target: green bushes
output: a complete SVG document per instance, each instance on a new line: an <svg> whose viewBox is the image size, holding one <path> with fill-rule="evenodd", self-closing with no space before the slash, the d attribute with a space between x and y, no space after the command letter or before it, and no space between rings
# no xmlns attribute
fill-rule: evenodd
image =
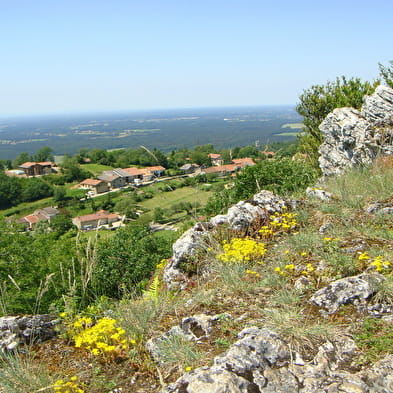
<svg viewBox="0 0 393 393"><path fill-rule="evenodd" d="M99 244L97 252L97 263L94 268L93 273L93 291L96 296L103 295L116 298L119 298L126 293L132 292L150 277L151 273L154 269L161 259L170 257L171 253L171 243L167 240L161 237L152 236L146 228L131 227L127 227L117 231L112 238L104 240Z"/></svg>
<svg viewBox="0 0 393 393"><path fill-rule="evenodd" d="M221 213L229 206L237 201L249 198L260 190L269 190L280 195L284 195L302 192L309 186L315 183L318 173L315 169L303 162L298 161L294 161L288 158L284 158L279 160L265 160L254 166L244 168L242 172L238 174L235 180L233 188L223 190L210 199L205 210L207 214L214 214Z"/></svg>

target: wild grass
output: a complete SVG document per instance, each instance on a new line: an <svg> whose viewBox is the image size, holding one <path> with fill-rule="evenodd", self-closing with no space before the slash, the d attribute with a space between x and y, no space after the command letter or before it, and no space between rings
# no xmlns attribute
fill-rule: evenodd
<svg viewBox="0 0 393 393"><path fill-rule="evenodd" d="M0 392L7 393L49 392L52 392L52 385L56 378L50 375L46 367L42 364L34 360L32 354L24 354L16 353L4 353L0 355Z"/></svg>
<svg viewBox="0 0 393 393"><path fill-rule="evenodd" d="M378 166L373 167L357 168L348 171L345 175L333 177L326 182L323 186L327 191L332 192L335 196L339 198L341 204L345 207L352 209L362 209L367 202L382 200L392 195L393 191L393 168L382 168Z"/></svg>
<svg viewBox="0 0 393 393"><path fill-rule="evenodd" d="M177 335L173 335L163 340L158 344L159 362L165 365L176 365L182 369L186 369L189 367L193 368L203 357L203 353L196 347L196 343L188 340L181 336Z"/></svg>
<svg viewBox="0 0 393 393"><path fill-rule="evenodd" d="M304 353L314 349L320 343L333 335L335 331L335 326L324 320L320 319L309 313L303 306L291 304L278 307L270 308L264 310L266 318L263 325L271 329L284 337L293 349L298 350Z"/></svg>

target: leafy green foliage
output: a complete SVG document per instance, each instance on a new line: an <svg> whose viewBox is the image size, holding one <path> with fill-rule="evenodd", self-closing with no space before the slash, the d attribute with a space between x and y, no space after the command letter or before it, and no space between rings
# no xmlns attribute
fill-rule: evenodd
<svg viewBox="0 0 393 393"><path fill-rule="evenodd" d="M365 361L375 361L384 354L391 353L393 350L393 328L392 324L387 323L382 320L378 320L373 318L368 318L363 321L362 325L355 336L356 343L365 354Z"/></svg>
<svg viewBox="0 0 393 393"><path fill-rule="evenodd" d="M242 172L238 174L235 181L235 185L232 191L237 200L248 198L257 192L263 189L269 190L280 195L302 191L315 182L317 175L315 170L303 162L293 161L287 158L279 160L266 160L254 166L245 168Z"/></svg>
<svg viewBox="0 0 393 393"><path fill-rule="evenodd" d="M319 126L326 116L336 108L345 107L352 107L359 109L362 104L363 96L372 94L378 83L363 82L360 78L352 78L348 79L343 76L334 81L330 81L323 85L313 85L302 93L299 98L299 102L296 107L297 112L303 117L303 133L300 137L301 150L309 155L311 161L316 164L318 156L318 148L324 139L319 129Z"/></svg>
<svg viewBox="0 0 393 393"><path fill-rule="evenodd" d="M93 289L96 294L119 298L125 293L133 291L145 280L149 278L152 272L161 259L170 257L171 253L170 242L162 237L152 236L146 228L128 227L117 231L112 238L102 241L99 245L97 254L98 262L93 272Z"/></svg>
<svg viewBox="0 0 393 393"><path fill-rule="evenodd" d="M393 88L393 62L392 60L389 62L390 66L383 66L383 65L379 63L379 65L380 73L385 83L389 86Z"/></svg>
<svg viewBox="0 0 393 393"><path fill-rule="evenodd" d="M1 172L0 173L0 209L5 209L9 207L14 206L22 202L30 202L54 195L53 194L53 188L43 180L40 178L20 178L10 177Z"/></svg>

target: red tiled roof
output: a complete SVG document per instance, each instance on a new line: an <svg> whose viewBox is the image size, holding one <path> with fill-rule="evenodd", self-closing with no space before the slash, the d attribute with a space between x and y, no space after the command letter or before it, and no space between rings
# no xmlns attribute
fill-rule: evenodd
<svg viewBox="0 0 393 393"><path fill-rule="evenodd" d="M229 172L233 172L240 168L240 166L238 165L233 164L229 164L227 165L223 165L210 167L203 169L203 172L208 173L214 173Z"/></svg>
<svg viewBox="0 0 393 393"><path fill-rule="evenodd" d="M142 169L140 169L135 167L132 167L128 168L124 168L123 170L129 174L129 175L133 176L144 175L145 173L146 172Z"/></svg>
<svg viewBox="0 0 393 393"><path fill-rule="evenodd" d="M24 219L31 224L33 224L37 223L40 219L37 215L32 214L32 215L25 216Z"/></svg>
<svg viewBox="0 0 393 393"><path fill-rule="evenodd" d="M45 166L52 166L55 164L53 163L48 161L46 162L26 162L19 166L20 167L24 168L28 168L36 165Z"/></svg>
<svg viewBox="0 0 393 393"><path fill-rule="evenodd" d="M208 156L209 158L214 159L221 159L221 155L219 154L214 153L210 153Z"/></svg>
<svg viewBox="0 0 393 393"><path fill-rule="evenodd" d="M101 182L102 184L102 180L90 179L91 178L87 179L86 179L79 184L82 185L87 185L96 186L100 184Z"/></svg>
<svg viewBox="0 0 393 393"><path fill-rule="evenodd" d="M235 164L242 164L255 165L255 163L252 158L248 157L244 158L234 159L231 161Z"/></svg>
<svg viewBox="0 0 393 393"><path fill-rule="evenodd" d="M164 171L165 169L164 167L160 166L150 166L152 167L148 167L144 168L145 170L152 171Z"/></svg>
<svg viewBox="0 0 393 393"><path fill-rule="evenodd" d="M36 162L26 162L21 165L19 166L23 168L28 168L37 164Z"/></svg>
<svg viewBox="0 0 393 393"><path fill-rule="evenodd" d="M112 213L110 213L104 210L101 210L95 213L81 216L75 217L81 222L98 220L106 218L120 218L120 216L116 214Z"/></svg>

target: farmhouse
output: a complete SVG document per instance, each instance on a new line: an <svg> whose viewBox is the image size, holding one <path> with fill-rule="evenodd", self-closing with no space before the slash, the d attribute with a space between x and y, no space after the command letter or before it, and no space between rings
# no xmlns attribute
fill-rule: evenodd
<svg viewBox="0 0 393 393"><path fill-rule="evenodd" d="M60 213L56 208L50 207L46 207L44 208L35 210L33 214L25 216L18 220L18 223L25 225L27 229L32 230L33 230L36 224L40 221L45 221L49 222Z"/></svg>
<svg viewBox="0 0 393 393"><path fill-rule="evenodd" d="M95 213L86 215L78 216L72 219L72 221L78 228L82 230L86 230L98 228L105 225L110 225L115 222L121 221L121 216L117 214L108 212L104 210L101 210Z"/></svg>
<svg viewBox="0 0 393 393"><path fill-rule="evenodd" d="M27 176L38 176L48 174L52 172L55 165L55 163L51 162L47 161L49 162L26 162L19 166L24 172Z"/></svg>
<svg viewBox="0 0 393 393"><path fill-rule="evenodd" d="M197 164L192 164L189 163L185 164L178 169L182 170L185 174L191 174L197 172L199 169L200 171L200 166Z"/></svg>
<svg viewBox="0 0 393 393"><path fill-rule="evenodd" d="M102 181L106 182L109 188L114 189L122 187L126 185L126 181L124 177L115 174L111 171L106 171L108 172L103 172L102 175L98 176L98 180L102 180Z"/></svg>
<svg viewBox="0 0 393 393"><path fill-rule="evenodd" d="M222 166L224 163L224 161L221 155L219 154L214 153L210 153L208 156L210 159L212 163L212 165L217 166Z"/></svg>
<svg viewBox="0 0 393 393"><path fill-rule="evenodd" d="M90 190L95 194L97 194L105 192L109 190L108 184L104 181L99 179L86 179L80 183L79 184L79 188Z"/></svg>
<svg viewBox="0 0 393 393"><path fill-rule="evenodd" d="M245 158L233 159L232 160L232 161L234 164L242 166L242 167L247 166L252 166L256 165L252 158L248 157Z"/></svg>
<svg viewBox="0 0 393 393"><path fill-rule="evenodd" d="M214 173L219 175L220 176L224 176L237 171L241 169L242 167L241 165L229 164L227 165L222 165L210 167L202 169L202 173L208 174L210 173Z"/></svg>

